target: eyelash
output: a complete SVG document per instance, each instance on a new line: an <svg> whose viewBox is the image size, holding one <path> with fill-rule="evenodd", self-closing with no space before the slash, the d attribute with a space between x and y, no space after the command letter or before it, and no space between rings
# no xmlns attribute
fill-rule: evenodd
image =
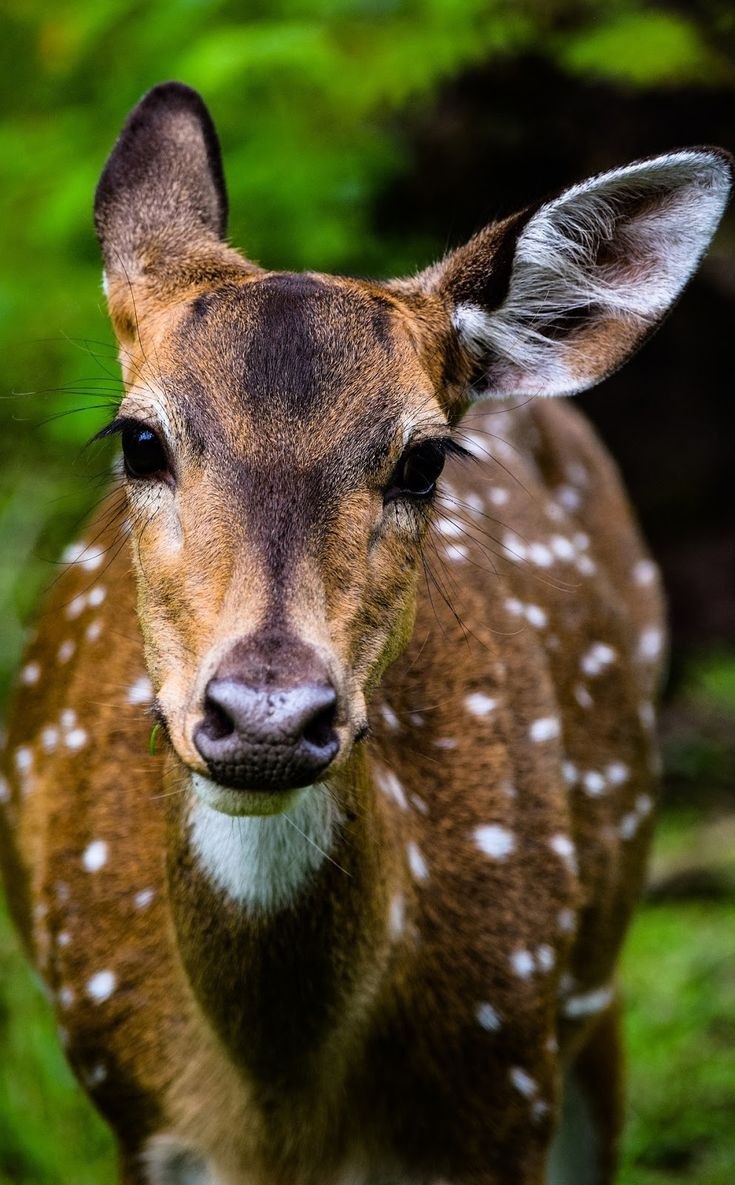
<svg viewBox="0 0 735 1185"><path fill-rule="evenodd" d="M468 451L451 438L446 437L419 442L406 450L395 467L384 493L384 505L400 500L407 500L415 504L429 504L433 498L445 461L449 456L466 457L470 455ZM411 480L416 482L417 488L411 488ZM412 462L414 467L413 474L410 468Z"/></svg>
<svg viewBox="0 0 735 1185"><path fill-rule="evenodd" d="M125 473L129 480L136 481L148 480L158 477L165 478L171 475L172 467L165 444L156 430L144 422L131 417L119 417L97 433L93 440L99 440L118 434L121 438ZM139 457L135 458L136 447ZM149 456L145 456L147 449Z"/></svg>

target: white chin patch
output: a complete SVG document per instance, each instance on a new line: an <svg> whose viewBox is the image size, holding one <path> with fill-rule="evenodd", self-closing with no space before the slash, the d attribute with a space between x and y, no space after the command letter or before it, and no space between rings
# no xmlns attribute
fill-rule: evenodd
<svg viewBox="0 0 735 1185"><path fill-rule="evenodd" d="M262 793L245 794L253 800L247 810L234 810L235 797L243 793L222 788L197 775L191 775L195 796L189 816L191 849L201 868L214 886L251 912L274 912L291 906L307 882L330 856L340 819L339 811L327 787L319 784L278 796L278 809L265 809L265 800L273 797Z"/></svg>

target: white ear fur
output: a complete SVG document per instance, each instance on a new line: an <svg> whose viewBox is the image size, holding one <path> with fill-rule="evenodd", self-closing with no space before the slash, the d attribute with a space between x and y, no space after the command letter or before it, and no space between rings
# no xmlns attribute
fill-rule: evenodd
<svg viewBox="0 0 735 1185"><path fill-rule="evenodd" d="M453 321L465 348L478 359L487 359L487 384L477 398L521 394L560 395L583 391L616 368L635 348L677 298L708 247L726 205L731 185L731 171L724 154L690 149L643 161L597 176L570 189L532 215L517 241L507 297L499 309L488 312L478 304L459 303ZM554 327L570 316L578 319L565 331ZM604 340L584 339L597 328Z"/></svg>

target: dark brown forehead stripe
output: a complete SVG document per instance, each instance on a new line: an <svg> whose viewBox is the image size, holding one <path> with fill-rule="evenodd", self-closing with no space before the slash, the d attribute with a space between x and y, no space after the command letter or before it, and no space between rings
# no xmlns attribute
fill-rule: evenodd
<svg viewBox="0 0 735 1185"><path fill-rule="evenodd" d="M290 420L311 419L336 398L337 391L388 379L392 336L390 301L311 275L278 273L241 286L229 285L196 299L181 331L202 379L201 367L207 368L218 381L226 380L232 396L243 403L243 411L286 413Z"/></svg>

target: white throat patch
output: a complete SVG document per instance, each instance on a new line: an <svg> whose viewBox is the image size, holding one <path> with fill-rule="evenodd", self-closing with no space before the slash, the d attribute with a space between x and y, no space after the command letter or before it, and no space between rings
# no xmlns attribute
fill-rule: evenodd
<svg viewBox="0 0 735 1185"><path fill-rule="evenodd" d="M275 912L291 905L307 881L330 855L341 815L327 787L318 784L302 790L285 812L273 815L251 816L232 816L213 809L198 797L194 798L189 818L192 851L211 882L250 912Z"/></svg>

